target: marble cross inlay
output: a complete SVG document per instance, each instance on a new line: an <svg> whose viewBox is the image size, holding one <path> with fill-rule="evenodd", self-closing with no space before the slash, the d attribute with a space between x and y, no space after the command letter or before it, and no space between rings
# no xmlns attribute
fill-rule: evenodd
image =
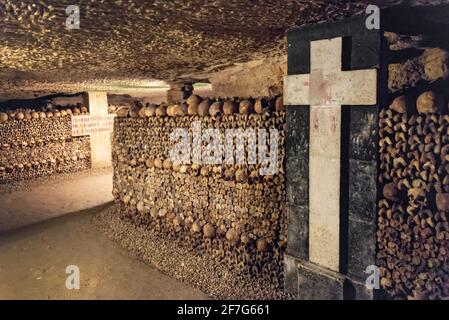
<svg viewBox="0 0 449 320"><path fill-rule="evenodd" d="M341 155L341 105L375 105L377 101L377 69L342 71L342 37L330 39L311 41L311 74L291 75L286 76L284 80L284 101L286 105L297 106L310 106L309 161L309 261L338 272L340 268L340 177Z"/></svg>

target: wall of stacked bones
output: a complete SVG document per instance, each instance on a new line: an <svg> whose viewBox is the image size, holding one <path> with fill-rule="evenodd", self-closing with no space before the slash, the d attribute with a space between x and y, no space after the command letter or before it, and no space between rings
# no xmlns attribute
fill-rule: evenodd
<svg viewBox="0 0 449 320"><path fill-rule="evenodd" d="M436 47L421 48L417 42L410 42L411 37L387 34L387 38L390 42L390 57L400 58L389 66L389 87L391 104L380 111L379 128L379 182L381 186L378 205L377 262L380 267L382 287L394 298L409 299L437 299L449 297L449 265L448 261L449 243L449 114L448 52L443 49Z"/></svg>
<svg viewBox="0 0 449 320"><path fill-rule="evenodd" d="M59 107L48 105L40 110L20 109L0 112L0 184L13 182L45 176L78 171L90 168L90 146L89 137L71 137L71 115L86 114L88 111L86 107L76 106Z"/></svg>
<svg viewBox="0 0 449 320"><path fill-rule="evenodd" d="M121 208L122 218L147 226L159 235L197 252L240 272L262 278L275 287L282 286L283 262L283 253L286 243L284 152L283 148L285 116L281 98L239 99L230 100L201 98L193 95L183 103L168 106L162 105L118 110L115 124L113 142L114 183L113 192ZM193 121L200 121L202 128L260 128L264 129L275 128L279 130L279 169L277 174L270 176L260 176L257 165L182 165L171 162L169 152L175 142L170 141L170 132L176 128L191 128Z"/></svg>

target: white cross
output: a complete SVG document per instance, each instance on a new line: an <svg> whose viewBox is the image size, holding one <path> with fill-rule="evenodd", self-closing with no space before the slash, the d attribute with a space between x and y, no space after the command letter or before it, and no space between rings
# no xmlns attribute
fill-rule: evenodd
<svg viewBox="0 0 449 320"><path fill-rule="evenodd" d="M340 268L339 264L340 214L340 175L341 157L340 153L341 141L341 105L375 105L377 101L377 69L366 70L342 71L342 37L311 42L311 73L302 75L289 75L284 78L284 100L286 105L310 105L309 173L309 261L338 272Z"/></svg>

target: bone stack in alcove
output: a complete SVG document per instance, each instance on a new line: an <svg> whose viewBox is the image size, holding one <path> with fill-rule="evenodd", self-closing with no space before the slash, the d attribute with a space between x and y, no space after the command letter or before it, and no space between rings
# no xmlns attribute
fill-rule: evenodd
<svg viewBox="0 0 449 320"><path fill-rule="evenodd" d="M285 114L282 108L282 98L240 99L204 99L193 95L186 102L168 106L147 106L140 109L118 110L115 122L113 142L114 184L113 192L117 200L123 218L148 227L161 236L213 259L228 267L265 280L277 288L282 287L283 267L283 254L286 244L285 179L284 168L284 134ZM258 164L225 165L189 164L174 163L169 156L175 142L170 140L170 133L177 128L187 128L191 134L194 122L199 122L202 129L211 128L220 129L221 139L225 142L224 129L236 128L244 129L277 129L279 134L278 145L278 166L274 175L262 175ZM245 142L246 155L251 151ZM267 145L270 140L267 136Z"/></svg>
<svg viewBox="0 0 449 320"><path fill-rule="evenodd" d="M71 115L86 114L88 109L84 107L73 106L62 108L54 108L42 110L18 109L0 113L0 183L9 183L62 173L74 172L90 168L90 146L89 137L72 137L71 126Z"/></svg>
<svg viewBox="0 0 449 320"><path fill-rule="evenodd" d="M436 47L420 47L420 37L410 37L393 34L386 34L390 47L390 58L400 60L389 66L389 76L390 104L380 111L379 136L379 176L380 190L377 241L377 261L381 274L381 284L391 297L401 299L439 299L449 297L449 266L448 262L449 240L449 113L448 105L449 91L448 75L449 55L446 50Z"/></svg>

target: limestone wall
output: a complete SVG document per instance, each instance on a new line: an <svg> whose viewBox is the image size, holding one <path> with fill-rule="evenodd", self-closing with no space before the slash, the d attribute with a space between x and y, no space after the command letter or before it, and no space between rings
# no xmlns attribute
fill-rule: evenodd
<svg viewBox="0 0 449 320"><path fill-rule="evenodd" d="M14 110L7 113L0 112L0 184L24 180L61 173L73 172L90 168L90 148L89 137L71 137L71 118L69 112L72 113L72 109L55 110L38 112L29 110ZM74 107L75 112L81 113L80 109Z"/></svg>
<svg viewBox="0 0 449 320"><path fill-rule="evenodd" d="M287 74L287 55L284 56L274 57L251 61L232 67L226 69L209 77L212 87L212 91L215 96L226 96L230 97L235 96L248 97L269 96L282 94L283 86L283 76Z"/></svg>
<svg viewBox="0 0 449 320"><path fill-rule="evenodd" d="M266 108L256 115L252 102L250 109L240 108L244 114L239 114L239 103L235 102L232 112L219 101L216 116L198 116L198 110L204 110L190 100L187 110L179 106L160 107L151 110L143 108L140 112L121 113L115 121L113 144L114 186L113 192L119 204L122 217L147 226L160 236L193 250L201 255L244 273L264 279L275 287L282 286L283 254L286 243L286 231L284 153L283 145L285 116L283 111L274 112L274 99L270 100ZM278 169L274 175L260 175L260 165L227 165L179 164L171 162L170 151L176 142L170 140L170 133L176 128L187 128L192 132L193 122L201 122L201 129L218 128L223 139L226 128L242 128L277 129L279 133L279 148ZM207 103L208 114L215 108ZM246 155L250 149L245 144Z"/></svg>
<svg viewBox="0 0 449 320"><path fill-rule="evenodd" d="M448 52L441 48L433 47L421 48L419 42L423 41L423 37L410 37L387 33L391 57L396 57L396 63L389 65L389 84L391 105L381 110L379 128L379 180L380 186L377 243L377 263L380 267L382 287L394 298L422 299L437 299L449 297L449 265L448 261L449 239L449 114Z"/></svg>

